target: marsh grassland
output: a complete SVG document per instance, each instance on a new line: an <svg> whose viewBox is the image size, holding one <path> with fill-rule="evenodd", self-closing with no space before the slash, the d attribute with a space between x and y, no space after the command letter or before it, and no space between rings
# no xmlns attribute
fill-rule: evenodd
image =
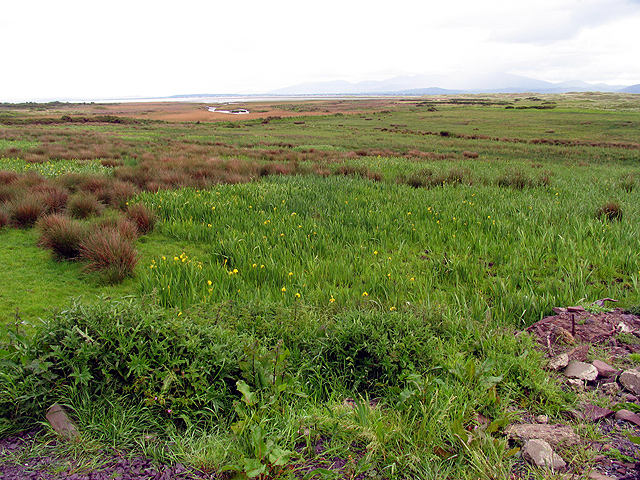
<svg viewBox="0 0 640 480"><path fill-rule="evenodd" d="M40 423L51 403L65 404L79 426L83 440L72 448L58 446L61 461L75 466L106 448L239 478L510 478L554 478L552 473L526 468L502 429L524 417L543 414L560 423L579 399L543 369L547 359L523 330L560 306L585 305L609 296L624 310L640 306L640 99L637 95L566 94L545 96L503 95L332 100L251 105L252 116L229 119L200 105L0 105L0 323L4 325L0 355L0 431L5 437ZM575 473L588 472L596 453L585 444L562 451ZM598 429L575 423L586 441L599 441ZM53 434L44 429L35 448L46 448ZM620 368L633 366L633 357L609 359Z"/></svg>

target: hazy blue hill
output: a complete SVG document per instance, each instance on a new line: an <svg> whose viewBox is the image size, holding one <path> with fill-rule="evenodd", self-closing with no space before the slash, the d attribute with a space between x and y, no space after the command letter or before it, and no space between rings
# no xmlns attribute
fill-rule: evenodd
<svg viewBox="0 0 640 480"><path fill-rule="evenodd" d="M522 76L504 73L478 74L458 72L453 74L443 75L427 75L399 76L380 81L365 81L354 83L340 80L327 82L304 83L271 91L269 94L282 95L345 94L394 94L417 95L464 93L554 93L594 91L613 92L624 87L620 85L590 84L579 80L557 83L553 83Z"/></svg>
<svg viewBox="0 0 640 480"><path fill-rule="evenodd" d="M624 93L640 93L640 84L636 84L619 90L619 92Z"/></svg>

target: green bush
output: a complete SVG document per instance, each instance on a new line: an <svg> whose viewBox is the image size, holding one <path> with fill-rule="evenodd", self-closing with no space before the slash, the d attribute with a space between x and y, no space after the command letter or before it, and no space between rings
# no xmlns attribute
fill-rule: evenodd
<svg viewBox="0 0 640 480"><path fill-rule="evenodd" d="M208 420L220 410L229 411L235 389L233 381L239 377L238 359L242 351L240 337L213 325L197 325L153 306L131 298L120 301L110 301L105 298L91 306L77 302L45 323L33 338L27 339L13 335L12 342L0 363L0 416L6 422L18 422L32 418L40 418L51 404L65 400L71 390L82 393L94 403L105 397L127 397L135 403L155 410L157 415L180 424L187 420L195 422Z"/></svg>

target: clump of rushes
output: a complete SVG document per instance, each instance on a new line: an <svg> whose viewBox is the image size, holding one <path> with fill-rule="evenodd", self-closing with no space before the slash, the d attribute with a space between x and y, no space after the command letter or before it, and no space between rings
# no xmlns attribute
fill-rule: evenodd
<svg viewBox="0 0 640 480"><path fill-rule="evenodd" d="M69 194L66 190L50 184L42 184L33 188L32 192L39 196L42 202L46 207L47 211L50 213L62 213L66 207L69 198Z"/></svg>
<svg viewBox="0 0 640 480"><path fill-rule="evenodd" d="M134 240L123 235L118 229L103 227L92 232L83 240L80 246L81 257L88 262L85 267L86 271L99 273L105 282L111 284L122 282L125 278L133 276L138 259L138 255L134 245Z"/></svg>
<svg viewBox="0 0 640 480"><path fill-rule="evenodd" d="M596 212L596 217L603 220L607 220L611 221L616 220L622 220L623 215L622 210L620 206L617 202L608 202L599 208Z"/></svg>
<svg viewBox="0 0 640 480"><path fill-rule="evenodd" d="M155 212L143 204L135 204L129 206L125 216L135 223L140 234L144 235L150 232L154 229L157 222L157 216Z"/></svg>
<svg viewBox="0 0 640 480"><path fill-rule="evenodd" d="M12 185L6 184L0 184L0 204L11 201L18 195L19 189Z"/></svg>
<svg viewBox="0 0 640 480"><path fill-rule="evenodd" d="M119 217L121 218L112 218L104 219L100 224L100 228L113 229L119 231L121 235L127 238L134 240L139 237L140 233L136 224L132 221L126 218Z"/></svg>
<svg viewBox="0 0 640 480"><path fill-rule="evenodd" d="M3 209L0 209L0 228L2 228L8 225L9 223L9 216L7 212Z"/></svg>
<svg viewBox="0 0 640 480"><path fill-rule="evenodd" d="M4 170L0 170L0 185L14 183L17 179L18 181L18 176L16 172Z"/></svg>
<svg viewBox="0 0 640 480"><path fill-rule="evenodd" d="M34 225L40 217L46 213L46 208L39 196L32 194L25 195L27 196L15 198L9 203L8 207L10 220L11 225L18 228L28 228Z"/></svg>
<svg viewBox="0 0 640 480"><path fill-rule="evenodd" d="M70 216L77 218L86 218L92 216L98 216L102 213L104 206L95 195L87 192L78 192L69 199L67 209Z"/></svg>
<svg viewBox="0 0 640 480"><path fill-rule="evenodd" d="M51 250L54 256L59 259L66 260L74 260L78 258L80 254L80 246L86 234L86 229L80 222L58 214L53 214L42 218L38 221L37 226L40 231L39 245L44 248Z"/></svg>

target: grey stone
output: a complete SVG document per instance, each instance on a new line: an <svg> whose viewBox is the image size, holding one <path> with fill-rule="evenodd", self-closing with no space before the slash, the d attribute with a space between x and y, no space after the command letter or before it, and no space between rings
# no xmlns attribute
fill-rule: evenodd
<svg viewBox="0 0 640 480"><path fill-rule="evenodd" d="M565 353L556 356L550 359L548 365L549 369L557 371L567 366L569 362L569 356Z"/></svg>
<svg viewBox="0 0 640 480"><path fill-rule="evenodd" d="M617 372L617 370L606 363L602 361L598 360L593 360L592 364L597 370L599 376L604 377L609 377L615 375Z"/></svg>
<svg viewBox="0 0 640 480"><path fill-rule="evenodd" d="M540 439L545 441L554 447L560 445L574 445L580 443L580 438L570 426L564 425L536 424L512 424L505 430L505 434L510 438L525 442L532 439Z"/></svg>
<svg viewBox="0 0 640 480"><path fill-rule="evenodd" d="M566 463L560 456L555 453L549 443L539 439L533 439L526 442L523 451L523 457L531 463L539 467L546 467L555 470L565 469Z"/></svg>
<svg viewBox="0 0 640 480"><path fill-rule="evenodd" d="M568 378L566 382L572 389L573 390L577 392L581 392L585 390L585 388L584 381L579 379Z"/></svg>
<svg viewBox="0 0 640 480"><path fill-rule="evenodd" d="M615 413L615 420L621 420L629 422L634 424L640 427L640 416L626 409L622 409Z"/></svg>
<svg viewBox="0 0 640 480"><path fill-rule="evenodd" d="M617 382L612 382L608 383L601 383L600 387L603 393L607 394L612 396L617 394L619 392L619 388Z"/></svg>
<svg viewBox="0 0 640 480"><path fill-rule="evenodd" d="M56 403L49 408L46 414L46 418L56 433L65 438L71 440L79 437L79 433L76 426L70 418L63 407Z"/></svg>
<svg viewBox="0 0 640 480"><path fill-rule="evenodd" d="M539 415L535 417L537 423L542 424L548 424L549 421L549 417L546 415Z"/></svg>
<svg viewBox="0 0 640 480"><path fill-rule="evenodd" d="M640 395L640 371L637 369L633 369L631 370L627 370L622 373L619 378L620 382L626 389L630 391L636 395Z"/></svg>
<svg viewBox="0 0 640 480"><path fill-rule="evenodd" d="M571 361L568 365L564 371L564 375L570 378L574 378L582 380L591 381L595 380L597 378L598 374L597 368L590 364L578 361Z"/></svg>

